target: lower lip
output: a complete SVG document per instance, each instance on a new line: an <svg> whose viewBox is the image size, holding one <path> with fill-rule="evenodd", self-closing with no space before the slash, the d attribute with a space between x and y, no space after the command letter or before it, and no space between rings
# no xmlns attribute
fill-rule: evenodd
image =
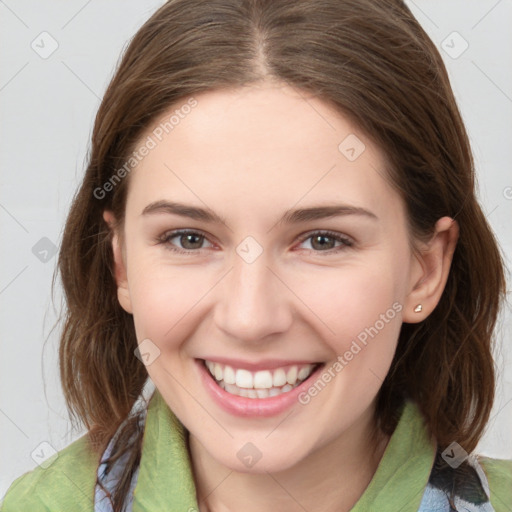
<svg viewBox="0 0 512 512"><path fill-rule="evenodd" d="M257 398L249 398L243 397L229 393L222 389L213 378L205 366L202 360L196 360L201 376L202 381L214 401L224 410L234 415L246 417L251 416L268 417L277 415L285 411L298 401L298 397L300 393L308 389L311 383L324 367L324 365L319 366L309 377L298 386L289 391L276 396L261 399Z"/></svg>

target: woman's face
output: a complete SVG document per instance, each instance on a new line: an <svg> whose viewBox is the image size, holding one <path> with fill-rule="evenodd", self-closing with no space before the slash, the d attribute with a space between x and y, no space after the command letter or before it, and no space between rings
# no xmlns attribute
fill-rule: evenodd
<svg viewBox="0 0 512 512"><path fill-rule="evenodd" d="M417 267L410 249L403 202L387 181L382 153L346 119L321 102L287 87L265 85L197 94L189 109L185 100L167 112L142 136L139 155L145 154L131 174L126 208L124 262L119 266L119 249L114 246L118 259L119 300L125 310L133 314L136 332L148 373L171 409L213 460L240 471L255 472L284 470L369 424L378 391L390 367ZM209 375L205 361L218 378ZM176 109L173 121L163 127Z"/></svg>

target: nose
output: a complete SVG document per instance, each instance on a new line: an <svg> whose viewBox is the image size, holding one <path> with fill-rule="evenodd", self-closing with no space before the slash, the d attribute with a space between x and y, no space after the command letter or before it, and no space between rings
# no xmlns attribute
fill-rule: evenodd
<svg viewBox="0 0 512 512"><path fill-rule="evenodd" d="M245 343L260 343L264 339L270 336L285 332L289 329L292 321L292 308L291 299L293 295L280 278L275 270L271 269L265 252L250 264L236 254L234 255L232 268L219 284L217 292L218 296L214 316L216 325L226 336Z"/></svg>

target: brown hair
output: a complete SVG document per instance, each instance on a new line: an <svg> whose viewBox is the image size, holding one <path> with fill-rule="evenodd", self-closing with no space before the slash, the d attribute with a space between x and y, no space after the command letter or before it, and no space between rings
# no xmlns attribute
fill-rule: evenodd
<svg viewBox="0 0 512 512"><path fill-rule="evenodd" d="M474 167L468 138L439 52L404 3L398 0L169 0L143 25L131 41L104 96L95 120L88 166L66 222L58 263L68 306L59 353L62 384L72 420L78 418L89 430L93 449L100 453L131 409L146 382L147 368L133 355L137 344L133 320L118 304L111 245L111 232L101 216L105 209L112 210L122 229L129 176L121 180L108 194L95 194L126 162L146 127L171 107L202 91L237 87L263 80L276 80L317 96L351 119L387 155L389 176L406 204L412 241L430 236L437 219L447 215L459 221L460 234L446 288L436 309L420 324L403 324L396 354L378 396L376 421L387 434L395 428L397 411L405 396L417 402L435 439L442 448L455 440L469 452L474 450L488 420L494 397L495 381L491 339L505 288L503 264L497 243L476 199ZM115 500L115 510L121 510L133 468L139 462L141 441L139 435Z"/></svg>

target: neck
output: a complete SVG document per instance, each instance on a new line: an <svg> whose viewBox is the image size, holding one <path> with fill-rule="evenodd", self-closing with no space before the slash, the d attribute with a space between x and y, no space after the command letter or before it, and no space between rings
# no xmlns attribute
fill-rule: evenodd
<svg viewBox="0 0 512 512"><path fill-rule="evenodd" d="M283 512L302 512L306 510L323 510L327 512L349 512L364 492L373 477L390 438L379 431L374 436L373 409L348 431L327 443L320 446L294 465L282 471L271 473L243 473L235 471L217 462L204 448L191 433L189 439L189 444L200 512L228 512L242 510L249 512L265 510L279 510Z"/></svg>

